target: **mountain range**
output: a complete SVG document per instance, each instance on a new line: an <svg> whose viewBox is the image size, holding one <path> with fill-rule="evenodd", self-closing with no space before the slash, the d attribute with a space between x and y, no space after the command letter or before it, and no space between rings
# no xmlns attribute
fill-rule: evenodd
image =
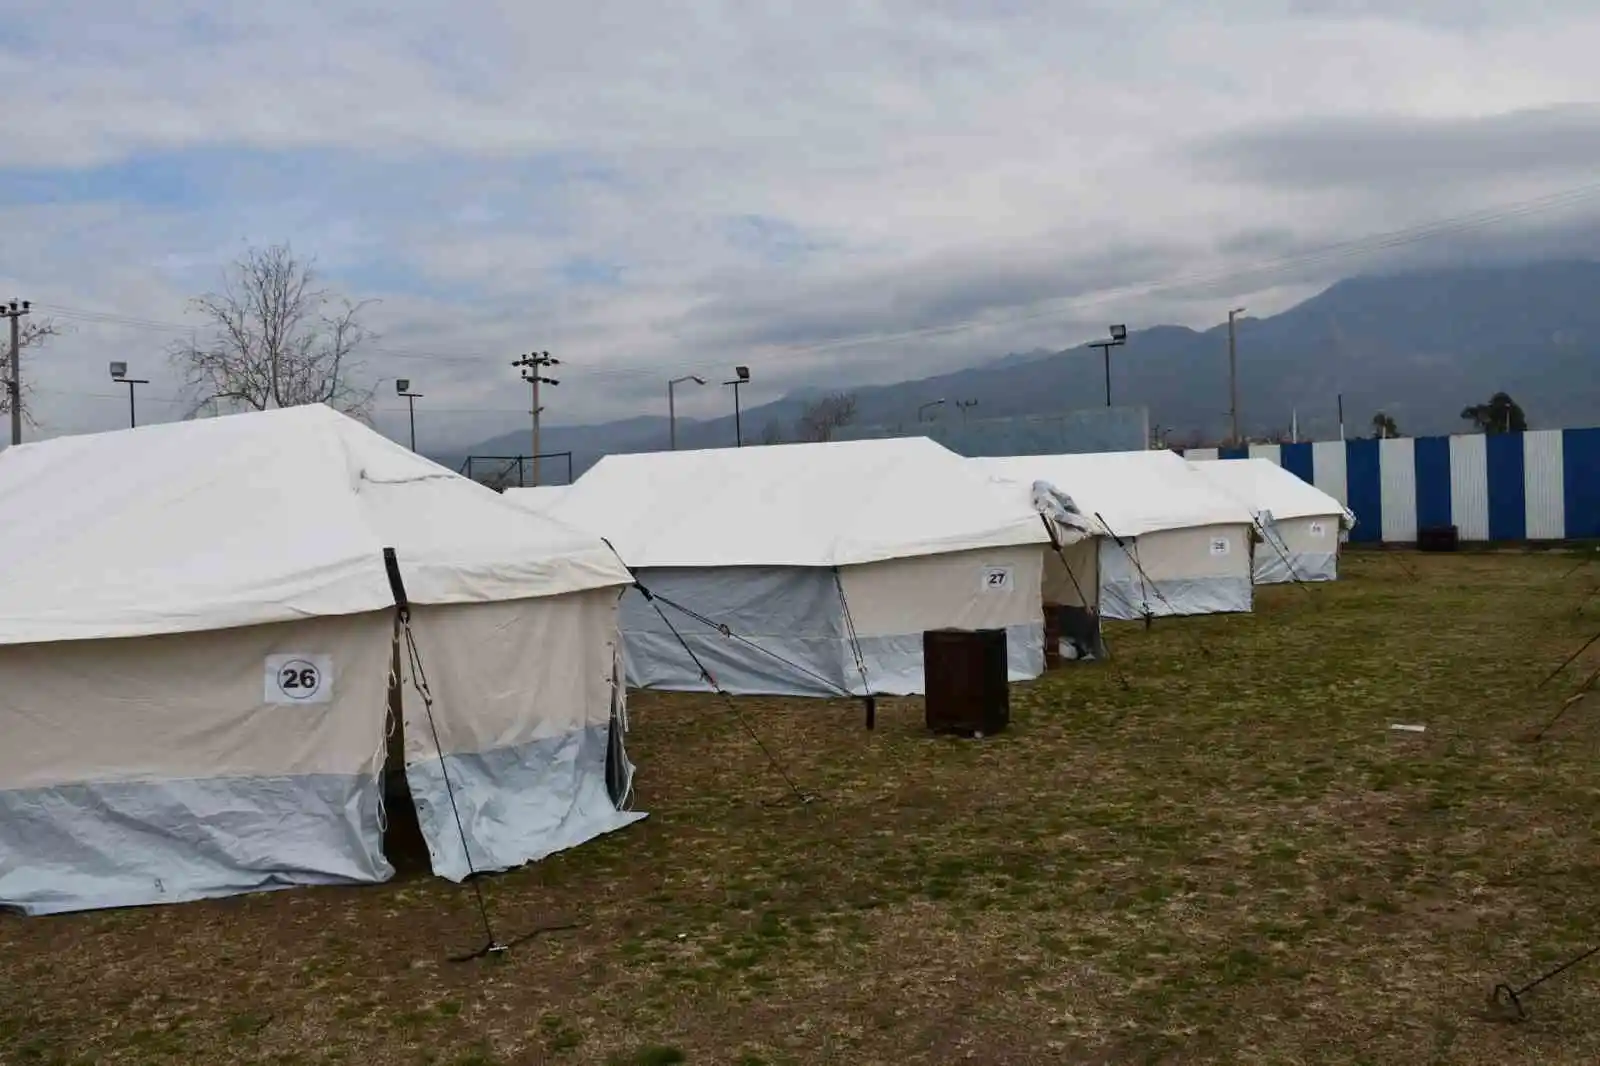
<svg viewBox="0 0 1600 1066"><path fill-rule="evenodd" d="M1388 413L1406 436L1466 431L1460 410L1505 390L1521 404L1532 428L1600 424L1600 261L1556 261L1512 266L1435 270L1348 278L1278 315L1236 321L1240 430L1253 438L1284 435L1296 419L1301 439L1337 438L1340 396L1348 435L1370 435L1374 413ZM955 372L854 390L857 424L912 425L919 406L944 397L938 417L955 419L954 402L977 400L972 417L1044 414L1104 404L1103 365L1099 351L1086 348L1014 353ZM1173 443L1211 443L1227 435L1229 398L1227 325L1204 330L1166 325L1130 330L1125 347L1112 350L1114 403L1147 407L1150 422ZM546 451L571 451L575 477L605 453L664 449L669 435L666 417L641 417L592 425L546 426L542 443ZM770 428L794 440L794 423L819 390L807 389L742 412L744 440L758 442ZM677 421L680 449L733 445L734 418ZM527 451L526 432L489 439L472 449L473 454L515 455ZM557 460L542 480L565 481L565 463ZM459 467L462 456L442 456L440 460ZM903 362L914 366L917 353L908 349Z"/></svg>

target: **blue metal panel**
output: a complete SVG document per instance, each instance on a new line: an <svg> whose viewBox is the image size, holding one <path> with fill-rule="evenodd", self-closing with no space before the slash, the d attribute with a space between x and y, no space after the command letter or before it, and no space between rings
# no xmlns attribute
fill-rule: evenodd
<svg viewBox="0 0 1600 1066"><path fill-rule="evenodd" d="M1486 458L1489 513L1489 536L1491 541L1519 541L1526 538L1526 493L1523 443L1521 433L1490 434L1486 440Z"/></svg>
<svg viewBox="0 0 1600 1066"><path fill-rule="evenodd" d="M1380 541L1382 536L1382 488L1379 440L1350 440L1346 446L1346 479L1348 499L1347 505L1359 518L1350 535L1352 541Z"/></svg>
<svg viewBox="0 0 1600 1066"><path fill-rule="evenodd" d="M1564 490L1565 502L1565 535L1569 538L1600 538L1600 429L1567 429L1563 435Z"/></svg>
<svg viewBox="0 0 1600 1066"><path fill-rule="evenodd" d="M1417 521L1420 528L1452 525L1451 491L1452 485L1450 451L1450 439L1445 437L1416 438L1414 443Z"/></svg>
<svg viewBox="0 0 1600 1066"><path fill-rule="evenodd" d="M1313 444L1309 442L1286 444L1282 446L1282 466L1309 484L1314 484Z"/></svg>
<svg viewBox="0 0 1600 1066"><path fill-rule="evenodd" d="M1237 446L1235 447L1224 447L1219 449L1219 458L1224 460L1233 459L1245 459L1250 457L1249 446Z"/></svg>

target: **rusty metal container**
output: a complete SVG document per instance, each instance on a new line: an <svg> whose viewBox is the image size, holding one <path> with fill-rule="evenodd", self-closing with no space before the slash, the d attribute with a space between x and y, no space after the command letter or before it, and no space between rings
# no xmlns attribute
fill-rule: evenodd
<svg viewBox="0 0 1600 1066"><path fill-rule="evenodd" d="M1010 722L1006 631L1002 629L972 631L945 629L924 632L925 723L932 732L984 737L1003 731Z"/></svg>

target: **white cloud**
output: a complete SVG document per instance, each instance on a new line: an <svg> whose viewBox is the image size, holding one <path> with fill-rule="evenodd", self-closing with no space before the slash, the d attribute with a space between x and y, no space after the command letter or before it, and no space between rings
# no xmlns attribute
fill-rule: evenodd
<svg viewBox="0 0 1600 1066"><path fill-rule="evenodd" d="M243 243L290 239L354 295L383 297L373 316L385 339L368 357L374 374L411 377L423 391L418 435L454 445L520 425L527 400L507 362L528 347L556 349L571 365L551 409L557 421L629 415L653 408L671 370L750 363L757 374L751 404L807 381L891 380L1021 349L1080 341L1104 321L1204 323L1233 301L1265 314L1372 260L1350 257L1228 280L1260 261L1576 183L1567 156L1551 148L1512 168L1505 153L1478 161L1457 130L1487 127L1512 146L1545 108L1600 98L1600 73L1586 47L1600 35L1593 5L1375 4L1360 0L1234 0L1201 10L1154 3L943 0L801 5L724 0L649 7L621 0L472 6L291 0L218 12L216 4L157 0L131 8L103 0L27 0L8 22L28 29L0 43L0 195L29 173L62 193L0 198L0 284L42 303L113 312L34 357L40 415L52 433L117 425L125 412L103 371L109 357L155 365L171 333L121 319L173 321ZM719 411L722 399L709 389L683 398L687 413ZM1352 131L1414 131L1392 152ZM148 411L176 387L161 366ZM1329 181L1302 171L1322 150ZM1258 181L1269 162L1294 180ZM887 338L876 344L831 345L863 334Z"/></svg>

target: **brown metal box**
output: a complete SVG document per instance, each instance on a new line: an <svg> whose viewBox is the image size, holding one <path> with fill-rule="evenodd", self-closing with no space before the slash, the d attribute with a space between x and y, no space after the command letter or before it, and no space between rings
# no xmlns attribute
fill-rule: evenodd
<svg viewBox="0 0 1600 1066"><path fill-rule="evenodd" d="M1009 695L1006 633L1004 629L974 631L943 629L923 632L926 725L932 732L979 736L1001 732L1009 723Z"/></svg>

